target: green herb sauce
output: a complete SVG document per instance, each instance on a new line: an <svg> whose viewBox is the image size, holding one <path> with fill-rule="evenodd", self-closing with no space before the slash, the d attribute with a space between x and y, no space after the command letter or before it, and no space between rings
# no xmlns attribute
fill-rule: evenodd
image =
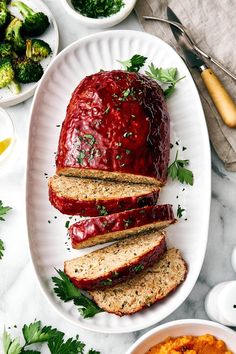
<svg viewBox="0 0 236 354"><path fill-rule="evenodd" d="M122 0L71 0L73 7L83 15L92 18L101 18L108 17L119 12L124 5L124 1Z"/></svg>

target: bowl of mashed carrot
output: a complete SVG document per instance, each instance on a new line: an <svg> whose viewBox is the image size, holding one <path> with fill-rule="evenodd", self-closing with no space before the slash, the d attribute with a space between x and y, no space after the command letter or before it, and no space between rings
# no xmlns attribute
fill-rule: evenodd
<svg viewBox="0 0 236 354"><path fill-rule="evenodd" d="M236 332L226 327L214 322L202 320L195 320L182 320L170 322L163 325L159 326L148 332L137 341L125 354L175 354L182 353L191 354L236 354Z"/></svg>

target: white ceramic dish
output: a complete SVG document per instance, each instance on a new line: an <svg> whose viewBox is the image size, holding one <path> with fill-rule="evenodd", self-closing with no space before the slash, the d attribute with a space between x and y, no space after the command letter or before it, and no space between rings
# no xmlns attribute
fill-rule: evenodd
<svg viewBox="0 0 236 354"><path fill-rule="evenodd" d="M10 144L9 145L5 151L1 154L0 155L0 170L2 164L11 151L14 143L14 139L15 133L13 123L10 117L6 111L4 109L0 108L0 128L1 126L0 133L0 141L10 138L11 140Z"/></svg>
<svg viewBox="0 0 236 354"><path fill-rule="evenodd" d="M35 11L40 11L44 13L48 16L50 22L50 26L43 35L39 36L39 38L49 43L49 44L52 49L52 55L41 62L44 69L45 70L54 57L57 55L58 51L59 41L59 37L58 28L55 19L50 11L43 1L39 0L22 0ZM21 91L18 95L14 95L8 88L0 89L0 107L6 108L17 104L22 102L26 100L33 95L38 84L39 83L21 84ZM22 18L17 8L13 7L9 7L11 12L17 17Z"/></svg>
<svg viewBox="0 0 236 354"><path fill-rule="evenodd" d="M56 310L66 319L81 327L100 332L118 333L135 331L149 326L162 320L180 306L192 290L201 269L205 253L207 241L211 190L210 153L208 136L203 111L195 85L187 68L182 60L171 47L161 40L146 33L134 31L110 31L89 36L74 43L61 52L48 69L37 90L32 107L29 140L27 182L27 215L30 250L35 269L43 292ZM161 193L160 203L164 202L173 203L175 211L179 203L186 211L180 222L168 229L168 246L176 246L181 250L189 266L189 273L185 282L178 290L163 302L132 316L119 317L105 313L100 314L89 320L84 319L79 316L78 311L72 303L63 303L54 295L51 276L55 275L54 267L63 269L63 261L91 251L91 249L80 251L68 251L65 242L67 241L65 223L68 218L55 210L48 201L47 180L44 173L51 177L55 172L55 166L54 159L57 148L61 124L65 116L68 103L74 89L85 76L97 72L101 69L109 70L121 68L116 59L124 60L129 58L136 53L149 57L148 62L153 62L158 66L169 67L173 66L178 68L180 75L186 75L185 79L180 81L176 92L168 101L168 106L171 118L171 140L174 146L171 150L171 159L173 161L177 146L181 157L191 159L190 167L194 173L195 179L193 187L182 185L177 182L168 181L167 185ZM188 147L186 151L182 151L182 146Z"/></svg>
<svg viewBox="0 0 236 354"><path fill-rule="evenodd" d="M123 21L130 14L133 9L135 5L137 0L124 0L124 5L119 12L111 16L103 18L91 18L84 16L74 9L73 4L72 6L71 0L61 0L64 7L68 14L72 16L87 27L94 28L101 28L99 29L112 27Z"/></svg>
<svg viewBox="0 0 236 354"><path fill-rule="evenodd" d="M185 335L189 335L198 336L206 334L210 334L224 341L227 345L230 350L236 353L236 333L232 330L226 327L214 322L202 320L189 319L187 320L180 320L167 323L163 325L159 326L148 332L140 338L134 344L125 354L145 354L151 348L164 340L168 337L176 337Z"/></svg>

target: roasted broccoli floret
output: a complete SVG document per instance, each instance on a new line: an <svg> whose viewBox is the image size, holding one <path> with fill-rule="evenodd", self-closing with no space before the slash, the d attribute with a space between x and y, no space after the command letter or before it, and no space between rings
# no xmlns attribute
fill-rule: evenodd
<svg viewBox="0 0 236 354"><path fill-rule="evenodd" d="M21 31L20 33L23 24L22 21L16 18L14 18L10 23L6 29L5 36L5 40L10 42L12 44L13 50L19 54L23 54L25 52L26 46L25 42L21 35Z"/></svg>
<svg viewBox="0 0 236 354"><path fill-rule="evenodd" d="M35 62L28 58L19 58L14 60L14 64L15 76L18 81L25 84L39 81L42 76L44 71L42 65L39 63Z"/></svg>
<svg viewBox="0 0 236 354"><path fill-rule="evenodd" d="M48 43L40 39L27 39L26 42L26 56L36 62L38 62L42 60L50 55L52 51Z"/></svg>
<svg viewBox="0 0 236 354"><path fill-rule="evenodd" d="M13 54L12 45L9 43L0 43L0 58L9 57L13 56Z"/></svg>
<svg viewBox="0 0 236 354"><path fill-rule="evenodd" d="M7 26L10 21L11 17L10 13L7 7L8 0L0 0L0 29L2 29Z"/></svg>
<svg viewBox="0 0 236 354"><path fill-rule="evenodd" d="M15 76L15 75L11 61L9 58L3 58L1 59L0 60L0 89L6 87L7 87L13 92L11 93L18 94L20 91L20 85L14 80Z"/></svg>
<svg viewBox="0 0 236 354"><path fill-rule="evenodd" d="M48 18L44 13L40 12L36 12L32 10L32 9L22 2L20 1L14 1L11 6L16 6L19 10L23 17L24 18L23 29L25 33L26 34L30 36L38 36L44 33L47 28L48 28L50 24Z"/></svg>

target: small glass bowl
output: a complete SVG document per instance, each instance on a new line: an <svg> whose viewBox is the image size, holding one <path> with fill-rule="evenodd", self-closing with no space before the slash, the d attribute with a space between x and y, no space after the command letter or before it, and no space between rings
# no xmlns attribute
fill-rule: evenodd
<svg viewBox="0 0 236 354"><path fill-rule="evenodd" d="M0 153L0 164L1 164L9 154L11 151L14 144L15 135L13 122L12 121L9 115L4 109L0 107L0 142L4 140L5 139L9 138L11 139L10 143L6 149L1 155Z"/></svg>

